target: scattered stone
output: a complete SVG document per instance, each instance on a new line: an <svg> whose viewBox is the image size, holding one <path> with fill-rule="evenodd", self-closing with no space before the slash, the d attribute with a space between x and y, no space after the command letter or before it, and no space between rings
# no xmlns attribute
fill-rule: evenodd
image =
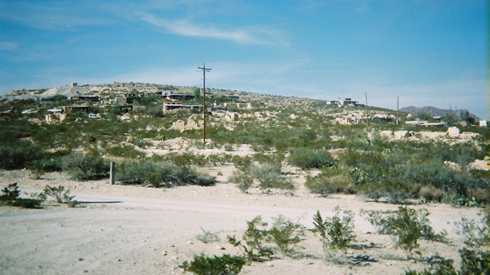
<svg viewBox="0 0 490 275"><path fill-rule="evenodd" d="M366 254L352 254L354 255L348 256L348 257L351 264L356 265L360 265L362 266L369 265L369 263L373 262L377 262L377 260L373 257Z"/></svg>

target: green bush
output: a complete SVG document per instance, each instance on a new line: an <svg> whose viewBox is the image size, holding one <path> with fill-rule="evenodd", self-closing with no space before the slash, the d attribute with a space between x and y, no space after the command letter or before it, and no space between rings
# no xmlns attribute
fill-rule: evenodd
<svg viewBox="0 0 490 275"><path fill-rule="evenodd" d="M31 168L36 171L45 172L49 172L62 171L62 158L60 157L44 157L46 158L39 159L32 161L32 163Z"/></svg>
<svg viewBox="0 0 490 275"><path fill-rule="evenodd" d="M63 171L68 173L73 179L78 180L93 180L103 178L108 176L109 172L109 166L107 161L98 156L92 155L86 155L78 153L73 153L69 155L62 158L62 163L63 161L62 167Z"/></svg>
<svg viewBox="0 0 490 275"><path fill-rule="evenodd" d="M428 269L424 269L423 271L419 272L413 270L409 270L404 273L404 275L458 275L453 265L453 260L449 259L444 259L444 258L439 261L430 265L432 266Z"/></svg>
<svg viewBox="0 0 490 275"><path fill-rule="evenodd" d="M248 189L253 185L254 181L252 176L245 172L239 169L238 169L233 172L233 176L229 179L230 181L235 183L242 192L247 192Z"/></svg>
<svg viewBox="0 0 490 275"><path fill-rule="evenodd" d="M462 234L464 238L464 242L466 246L475 248L479 248L487 246L490 246L490 214L487 213L483 219L479 220L471 220L466 218L462 218L461 222L458 223L459 231L458 233Z"/></svg>
<svg viewBox="0 0 490 275"><path fill-rule="evenodd" d="M335 166L322 169L322 171L319 175L312 177L308 176L306 180L305 185L311 192L321 194L319 195L326 196L332 193L345 193L350 194L355 193L354 187L352 183L352 179L349 173L346 169L339 168Z"/></svg>
<svg viewBox="0 0 490 275"><path fill-rule="evenodd" d="M227 254L220 256L212 256L212 257L201 254L202 255L195 256L191 262L185 261L179 266L187 272L191 272L198 275L234 275L239 273L245 264L246 262L245 258L240 256L232 256Z"/></svg>
<svg viewBox="0 0 490 275"><path fill-rule="evenodd" d="M466 248L462 248L459 252L461 260L461 266L459 271L457 272L453 265L453 261L444 259L442 262L432 265L430 269L426 269L421 272L410 270L403 273L406 275L474 275L472 274L479 275L485 275L490 274L490 252L486 251L479 251Z"/></svg>
<svg viewBox="0 0 490 275"><path fill-rule="evenodd" d="M396 211L385 213L377 211L372 211L368 212L368 221L377 227L379 233L384 234L394 235L396 238L397 245L403 249L410 251L419 246L418 239L423 239L441 242L447 242L446 232L435 233L429 221L428 217L429 213L426 209L417 210L406 207L398 207L400 208Z"/></svg>
<svg viewBox="0 0 490 275"><path fill-rule="evenodd" d="M314 231L319 234L321 240L325 248L329 247L335 249L344 249L348 247L355 238L353 220L353 214L349 211L342 211L341 212L339 208L335 208L335 215L331 217L323 218L322 217L319 211L317 211L313 218Z"/></svg>
<svg viewBox="0 0 490 275"><path fill-rule="evenodd" d="M460 274L490 274L490 251L480 251L464 248L460 250L461 264L461 269Z"/></svg>
<svg viewBox="0 0 490 275"><path fill-rule="evenodd" d="M298 243L304 240L304 233L303 226L299 224L294 223L288 220L282 216L278 216L280 217L275 218L269 231L270 238L273 243L277 246L279 250L283 255L290 256L294 256L297 249Z"/></svg>
<svg viewBox="0 0 490 275"><path fill-rule="evenodd" d="M264 163L256 165L250 165L249 172L253 178L254 178L259 182L259 186L263 189L277 188L278 189L294 189L294 186L287 176L283 175L281 172L281 168L280 164Z"/></svg>
<svg viewBox="0 0 490 275"><path fill-rule="evenodd" d="M170 162L161 162L157 163L149 161L141 161L139 162L127 162L119 164L116 169L116 180L124 184L148 184L157 187L168 187L192 184L190 185L210 186L215 184L215 178L204 175L200 175L192 169L184 166L178 166Z"/></svg>
<svg viewBox="0 0 490 275"><path fill-rule="evenodd" d="M65 189L65 187L60 185L56 187L47 185L39 195L39 198L43 200L47 200L48 196L54 198L57 203L62 203L66 204L73 205L77 202L75 201L74 200L75 196L71 195L69 189Z"/></svg>
<svg viewBox="0 0 490 275"><path fill-rule="evenodd" d="M18 169L25 168L30 165L32 161L36 160L42 157L42 151L39 147L34 145L30 142L24 141L17 141L13 143L4 144L0 144L0 168L5 169Z"/></svg>
<svg viewBox="0 0 490 275"><path fill-rule="evenodd" d="M39 198L20 198L20 190L16 182L5 187L1 190L0 201L0 205L6 205L19 207L26 208L41 208L41 204L43 200Z"/></svg>
<svg viewBox="0 0 490 275"><path fill-rule="evenodd" d="M289 178L281 173L281 168L280 164L272 163L263 163L259 164L251 164L245 167L238 168L229 180L237 184L240 189L245 192L251 187L252 187L255 181L258 182L260 188L265 189L277 188L278 189L294 189L294 185L292 183Z"/></svg>
<svg viewBox="0 0 490 275"><path fill-rule="evenodd" d="M290 152L289 162L296 166L300 167L304 169L319 168L326 166L330 166L334 165L334 160L327 151L323 150L316 150L305 148L296 148Z"/></svg>
<svg viewBox="0 0 490 275"><path fill-rule="evenodd" d="M262 220L261 216L258 216L251 220L252 221L247 221L247 228L243 235L241 240L239 240L234 236L228 236L228 242L234 246L240 248L244 253L245 258L249 261L254 261L261 262L271 260L274 253L272 248L266 245L269 239L269 231L267 228L268 224Z"/></svg>

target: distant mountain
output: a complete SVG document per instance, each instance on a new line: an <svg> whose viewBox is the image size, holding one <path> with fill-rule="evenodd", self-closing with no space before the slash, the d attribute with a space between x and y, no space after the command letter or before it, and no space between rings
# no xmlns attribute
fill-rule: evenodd
<svg viewBox="0 0 490 275"><path fill-rule="evenodd" d="M460 118L464 117L463 116L467 117L471 117L475 119L479 119L476 115L464 109L459 109L453 110L447 109L443 109L431 106L418 107L412 106L407 106L409 107L404 107L400 109L400 111L414 114L429 113L433 116L444 116L448 114L453 114Z"/></svg>

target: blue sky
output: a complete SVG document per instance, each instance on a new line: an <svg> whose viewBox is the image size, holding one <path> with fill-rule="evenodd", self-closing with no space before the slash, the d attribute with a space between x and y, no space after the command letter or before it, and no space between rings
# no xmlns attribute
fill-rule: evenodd
<svg viewBox="0 0 490 275"><path fill-rule="evenodd" d="M209 87L232 88L268 93L330 99L346 96L364 101L364 93L368 94L369 104L388 107L396 107L396 97L400 95L400 105L430 105L446 108L467 108L480 116L490 118L489 45L489 8L486 0L343 0L225 1L209 0L71 1L44 1L0 0L0 94L15 88L52 87L75 81L82 83L96 83L118 81L138 81L184 85L200 85L201 77L195 67L205 62L214 68L208 79Z"/></svg>

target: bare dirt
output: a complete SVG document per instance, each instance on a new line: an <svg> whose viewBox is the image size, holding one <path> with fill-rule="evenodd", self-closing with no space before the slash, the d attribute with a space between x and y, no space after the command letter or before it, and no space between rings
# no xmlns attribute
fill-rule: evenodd
<svg viewBox="0 0 490 275"><path fill-rule="evenodd" d="M186 186L170 189L159 189L137 186L109 185L107 180L80 182L71 181L63 174L51 173L38 180L30 179L28 171L0 171L0 187L17 181L21 189L30 192L39 192L46 184L68 186L83 204L75 208L55 205L33 210L8 207L0 207L0 274L182 274L179 264L202 252L209 254L238 253L236 249L226 243L226 235L240 235L245 228L246 222L259 214L266 219L281 215L311 228L313 214L319 209L324 216L332 215L336 206L355 212L355 224L358 243L375 243L377 247L346 252L371 255L379 261L365 266L342 265L331 262L322 249L320 241L309 232L302 245L307 256L296 259L284 257L265 263L255 263L244 267L242 274L399 274L408 269L422 269L424 264L405 259L408 254L395 246L391 237L377 234L365 217L359 214L360 210L380 210L397 209L396 205L368 202L361 197L353 195L333 195L327 198L318 197L301 189L292 196L281 194L243 194L234 185L225 183L232 170L228 167L210 169L211 174L223 173L217 178L222 182L213 187ZM420 250L423 256L440 255L458 260L458 248L462 246L461 236L457 235L455 223L463 217L477 218L479 208L457 208L442 204L426 204L415 208L423 207L431 211L430 220L437 231L445 229L453 243L447 244L422 241ZM203 229L217 233L221 241L205 244L195 238Z"/></svg>

